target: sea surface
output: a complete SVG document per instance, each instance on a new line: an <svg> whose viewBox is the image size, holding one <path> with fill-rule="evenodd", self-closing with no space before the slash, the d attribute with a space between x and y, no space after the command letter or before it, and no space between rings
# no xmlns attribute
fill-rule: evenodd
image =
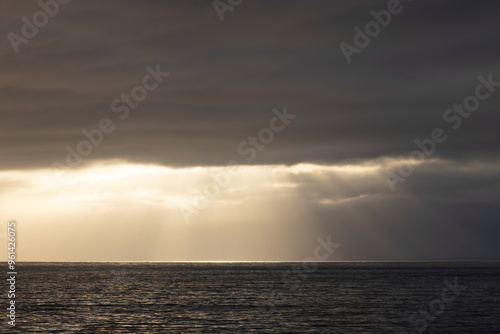
<svg viewBox="0 0 500 334"><path fill-rule="evenodd" d="M11 328L3 316L1 333L278 333L500 333L500 262L406 262L338 262L331 263L200 263L22 263L17 266L16 299L16 329ZM2 293L2 304L7 305L6 294Z"/></svg>

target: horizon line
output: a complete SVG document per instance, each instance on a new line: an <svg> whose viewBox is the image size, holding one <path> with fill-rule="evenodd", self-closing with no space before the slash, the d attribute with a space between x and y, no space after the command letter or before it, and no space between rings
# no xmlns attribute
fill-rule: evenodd
<svg viewBox="0 0 500 334"><path fill-rule="evenodd" d="M29 263L344 263L361 262L384 263L386 262L391 263L395 263L428 262L500 262L500 259L488 260L483 260L479 259L475 260L456 260L450 259L452 260L347 260L325 261L309 261L297 260L275 261L216 261L218 260L210 261L16 261L16 264ZM1 261L6 263L9 261Z"/></svg>

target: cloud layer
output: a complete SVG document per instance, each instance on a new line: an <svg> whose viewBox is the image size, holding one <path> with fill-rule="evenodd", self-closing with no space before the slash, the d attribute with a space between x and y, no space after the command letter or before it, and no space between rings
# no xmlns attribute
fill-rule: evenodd
<svg viewBox="0 0 500 334"><path fill-rule="evenodd" d="M300 120L261 155L259 163L337 162L346 159L373 158L411 152L414 139L427 137L432 129L441 125L443 112L473 92L478 76L491 74L499 81L497 32L500 28L492 2L470 3L465 1L417 2L407 4L404 11L348 65L337 45L342 41L351 42L355 35L354 26L362 26L372 18L368 12L385 8L387 3L356 1L344 6L320 0L308 5L297 2L243 2L221 22L209 2L136 1L75 1L61 7L58 14L15 54L7 38L2 40L0 94L3 101L0 168L44 167L64 158L66 145L74 146L82 139L81 130L95 128L103 117L118 118L110 109L111 102L141 82L146 67L158 64L172 75L148 96L89 159L119 158L139 162L153 162L171 166L222 165L233 156L238 143L265 125L272 108L288 105L291 111L300 114ZM498 156L498 109L500 97L498 93L481 105L480 109L437 153L451 160ZM21 33L23 15L29 18L40 9L36 2L3 2L1 31Z"/></svg>

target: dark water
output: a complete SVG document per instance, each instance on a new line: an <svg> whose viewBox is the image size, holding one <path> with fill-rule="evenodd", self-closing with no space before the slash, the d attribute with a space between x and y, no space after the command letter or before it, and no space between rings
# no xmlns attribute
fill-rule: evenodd
<svg viewBox="0 0 500 334"><path fill-rule="evenodd" d="M41 264L27 263L19 265L16 297L17 325L14 331L4 321L1 332L42 333L234 333L238 332L263 333L415 333L424 331L428 333L500 333L500 262L478 263L324 263L304 269L300 263L208 264L193 263L175 264ZM458 284L451 292L445 280L452 286ZM5 294L2 301L6 305ZM413 314L413 322L408 321Z"/></svg>

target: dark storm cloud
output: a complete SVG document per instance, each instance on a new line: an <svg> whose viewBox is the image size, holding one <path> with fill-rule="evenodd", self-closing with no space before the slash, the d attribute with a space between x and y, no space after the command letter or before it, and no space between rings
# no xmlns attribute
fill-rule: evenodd
<svg viewBox="0 0 500 334"><path fill-rule="evenodd" d="M211 2L131 1L73 1L61 7L58 14L15 54L6 38L2 39L0 95L2 99L1 146L3 168L47 167L54 160L64 160L66 145L74 146L82 139L81 130L95 128L102 117L111 117L118 123L116 129L88 159L123 158L131 161L156 162L168 165L205 165L222 164L235 157L237 144L267 124L272 108L288 105L290 111L300 115L300 120L287 129L259 159L258 163L291 163L307 161L335 162L346 159L360 159L409 153L414 148L413 139L426 137L433 128L443 126L442 113L474 91L478 76L491 74L500 81L498 66L498 6L490 2L445 1L437 3L426 1L403 2L404 9L348 66L338 46L341 41L352 43L354 26L363 27L371 18L369 11L386 8L386 1L362 1L340 4L324 1L306 2L243 2L220 23ZM438 150L437 155L455 159L498 155L497 110L500 94L496 94L482 104L479 110ZM172 75L121 123L110 110L111 102L140 82L147 66L158 64ZM2 31L20 33L22 15L30 18L39 8L36 2L7 1L2 6Z"/></svg>

